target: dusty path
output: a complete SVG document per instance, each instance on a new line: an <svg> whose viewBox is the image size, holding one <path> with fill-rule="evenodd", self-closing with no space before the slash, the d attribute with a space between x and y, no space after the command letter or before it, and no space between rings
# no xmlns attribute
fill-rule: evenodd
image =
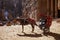
<svg viewBox="0 0 60 40"><path fill-rule="evenodd" d="M13 26L14 25L10 26L1 26L0 29L0 40L60 40L60 24L55 21L53 21L50 31L52 32L47 35L49 36L46 36L42 35L44 36L39 35L43 33L42 32L39 28L35 26L35 28L34 32L38 34L31 33L32 28L31 27L32 26L28 25L30 27L25 26L23 27L25 27L24 30L25 34L26 32L25 36L22 32L21 34L22 29L21 25L17 25ZM18 36L18 34L19 34L19 35Z"/></svg>

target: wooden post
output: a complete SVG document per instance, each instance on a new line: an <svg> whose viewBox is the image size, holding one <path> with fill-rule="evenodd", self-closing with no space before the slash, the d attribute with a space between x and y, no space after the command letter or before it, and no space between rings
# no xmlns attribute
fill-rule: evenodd
<svg viewBox="0 0 60 40"><path fill-rule="evenodd" d="M47 15L49 15L49 0L47 0Z"/></svg>
<svg viewBox="0 0 60 40"><path fill-rule="evenodd" d="M53 18L53 7L54 3L53 5L53 0L51 0L51 15Z"/></svg>
<svg viewBox="0 0 60 40"><path fill-rule="evenodd" d="M55 18L57 18L58 8L58 0L55 0Z"/></svg>

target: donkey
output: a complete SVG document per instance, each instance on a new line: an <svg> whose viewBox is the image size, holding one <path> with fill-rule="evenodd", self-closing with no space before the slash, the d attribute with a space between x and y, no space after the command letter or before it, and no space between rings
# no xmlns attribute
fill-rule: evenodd
<svg viewBox="0 0 60 40"><path fill-rule="evenodd" d="M24 19L26 18L21 18L19 19L14 19L12 22L15 24L13 25L17 24L17 22L21 23L19 24L22 25L22 33L24 33L24 25L26 25L30 24L32 27L32 34L34 31L34 25L39 26L37 25L35 20L30 18Z"/></svg>

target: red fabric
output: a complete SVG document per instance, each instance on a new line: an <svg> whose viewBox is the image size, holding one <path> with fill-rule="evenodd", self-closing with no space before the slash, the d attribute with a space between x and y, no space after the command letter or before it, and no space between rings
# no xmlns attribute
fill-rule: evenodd
<svg viewBox="0 0 60 40"><path fill-rule="evenodd" d="M47 20L46 26L49 27L51 26L52 22L52 18L53 17L49 16L44 15L46 14L40 13L38 15L39 19L41 17L45 17Z"/></svg>
<svg viewBox="0 0 60 40"><path fill-rule="evenodd" d="M35 24L35 20L30 18L28 18L29 23L34 24Z"/></svg>
<svg viewBox="0 0 60 40"><path fill-rule="evenodd" d="M45 17L47 18L47 21L46 26L49 27L51 26L52 22L52 17L50 16Z"/></svg>

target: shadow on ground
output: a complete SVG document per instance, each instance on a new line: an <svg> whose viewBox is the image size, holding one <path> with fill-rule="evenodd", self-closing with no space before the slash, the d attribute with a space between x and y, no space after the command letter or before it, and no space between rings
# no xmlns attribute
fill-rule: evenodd
<svg viewBox="0 0 60 40"><path fill-rule="evenodd" d="M18 36L22 36L25 37L23 36L28 37L42 37L42 35L40 34L28 34L24 33L24 35L17 34Z"/></svg>
<svg viewBox="0 0 60 40"><path fill-rule="evenodd" d="M50 32L45 34L48 34L46 35L53 36L56 40L60 40L60 34Z"/></svg>
<svg viewBox="0 0 60 40"><path fill-rule="evenodd" d="M60 40L60 34L57 34L55 33L50 32L48 33L43 34L48 37L47 35L52 36L57 40ZM27 34L25 33L24 35L17 34L18 36L22 36L25 37L23 36L28 37L42 37L42 35L40 34Z"/></svg>

